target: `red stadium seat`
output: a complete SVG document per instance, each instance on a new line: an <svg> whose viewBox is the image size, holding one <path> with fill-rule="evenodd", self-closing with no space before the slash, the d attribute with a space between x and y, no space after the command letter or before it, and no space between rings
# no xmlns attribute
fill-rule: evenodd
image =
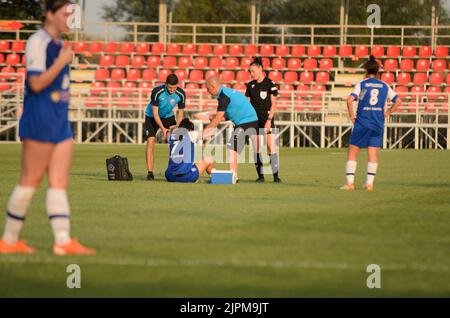
<svg viewBox="0 0 450 318"><path fill-rule="evenodd" d="M220 73L220 81L223 82L230 82L234 81L235 77L235 75L233 71L225 70Z"/></svg>
<svg viewBox="0 0 450 318"><path fill-rule="evenodd" d="M245 50L244 54L248 56L253 56L258 54L258 46L254 44L248 44L245 46Z"/></svg>
<svg viewBox="0 0 450 318"><path fill-rule="evenodd" d="M122 69L113 69L111 72L111 80L116 81L120 81L124 79L125 77L125 71Z"/></svg>
<svg viewBox="0 0 450 318"><path fill-rule="evenodd" d="M416 48L412 46L405 46L403 49L403 57L415 57L416 55Z"/></svg>
<svg viewBox="0 0 450 318"><path fill-rule="evenodd" d="M100 68L95 71L95 76L94 74L95 81L106 81L109 77L109 73L108 69L104 69Z"/></svg>
<svg viewBox="0 0 450 318"><path fill-rule="evenodd" d="M155 55L160 55L164 53L164 44L162 43L153 43L151 49L151 53Z"/></svg>
<svg viewBox="0 0 450 318"><path fill-rule="evenodd" d="M187 92L191 90L197 90L199 89L199 85L196 83L187 83L185 87L185 89ZM189 96L189 93L188 94Z"/></svg>
<svg viewBox="0 0 450 318"><path fill-rule="evenodd" d="M110 92L112 94L118 94L120 91L120 83L116 82L108 82L107 86L106 86L108 89L108 93Z"/></svg>
<svg viewBox="0 0 450 318"><path fill-rule="evenodd" d="M175 43L171 43L167 45L167 54L179 54L181 52L181 48L179 44Z"/></svg>
<svg viewBox="0 0 450 318"><path fill-rule="evenodd" d="M400 64L400 70L405 71L412 71L414 68L414 64L413 60L409 59L403 59Z"/></svg>
<svg viewBox="0 0 450 318"><path fill-rule="evenodd" d="M261 45L260 50L260 55L263 56L269 56L273 55L274 51L273 45L267 44L263 44L265 45Z"/></svg>
<svg viewBox="0 0 450 318"><path fill-rule="evenodd" d="M140 70L136 69L129 69L127 72L127 80L130 81L137 81L140 79L141 73L140 75Z"/></svg>
<svg viewBox="0 0 450 318"><path fill-rule="evenodd" d="M407 85L411 83L411 77L410 73L399 73L397 77L397 82L398 84Z"/></svg>
<svg viewBox="0 0 450 318"><path fill-rule="evenodd" d="M430 64L428 59L418 59L416 65L416 71L425 72L427 72L430 68Z"/></svg>
<svg viewBox="0 0 450 318"><path fill-rule="evenodd" d="M397 59L386 59L384 63L384 70L387 71L396 71L398 68L398 63Z"/></svg>
<svg viewBox="0 0 450 318"><path fill-rule="evenodd" d="M163 60L163 67L166 68L172 68L176 67L177 63L176 57L172 56L165 56Z"/></svg>
<svg viewBox="0 0 450 318"><path fill-rule="evenodd" d="M162 69L158 72L158 76L157 77L159 82L165 82L168 75L172 73L170 70L166 69Z"/></svg>
<svg viewBox="0 0 450 318"><path fill-rule="evenodd" d="M3 64L4 62L4 58L3 54L0 54L0 64Z"/></svg>
<svg viewBox="0 0 450 318"><path fill-rule="evenodd" d="M87 44L84 42L77 42L73 45L73 49L74 53L78 53L79 54L83 53L87 51Z"/></svg>
<svg viewBox="0 0 450 318"><path fill-rule="evenodd" d="M207 80L209 78L215 76L213 77L218 77L219 75L218 71L214 70L209 70L205 72L205 77L203 77Z"/></svg>
<svg viewBox="0 0 450 318"><path fill-rule="evenodd" d="M332 45L326 45L328 46L324 46L323 51L323 56L330 57L332 57L336 55L336 47Z"/></svg>
<svg viewBox="0 0 450 318"><path fill-rule="evenodd" d="M139 54L148 54L150 51L150 47L148 43L141 43L143 42L136 44L136 53Z"/></svg>
<svg viewBox="0 0 450 318"><path fill-rule="evenodd" d="M11 49L9 49L13 52L24 52L25 50L25 41L19 40L14 40L16 41L12 41L11 45Z"/></svg>
<svg viewBox="0 0 450 318"><path fill-rule="evenodd" d="M284 58L274 58L272 61L272 68L278 70L284 69L286 66L286 62Z"/></svg>
<svg viewBox="0 0 450 318"><path fill-rule="evenodd" d="M281 72L277 71L271 71L270 73L269 71L268 77L273 81L277 83L279 83L283 81L282 75Z"/></svg>
<svg viewBox="0 0 450 318"><path fill-rule="evenodd" d="M147 66L150 67L159 67L161 63L161 60L159 56L149 56L147 60Z"/></svg>
<svg viewBox="0 0 450 318"><path fill-rule="evenodd" d="M305 59L304 62L303 68L306 70L313 70L317 68L317 61L316 59L308 58L309 59Z"/></svg>
<svg viewBox="0 0 450 318"><path fill-rule="evenodd" d="M339 56L342 57L350 57L352 54L352 47L348 45L341 45L339 49Z"/></svg>
<svg viewBox="0 0 450 318"><path fill-rule="evenodd" d="M11 53L13 54L8 54L6 57L6 64L14 66L20 64L20 55L15 53Z"/></svg>
<svg viewBox="0 0 450 318"><path fill-rule="evenodd" d="M227 57L225 60L225 67L229 69L232 69L239 68L239 62L238 58L234 57Z"/></svg>
<svg viewBox="0 0 450 318"><path fill-rule="evenodd" d="M296 89L297 95L301 98L307 98L310 93L311 87L307 85L301 84L302 85L298 85Z"/></svg>
<svg viewBox="0 0 450 318"><path fill-rule="evenodd" d="M208 55L212 53L211 45L209 44L199 44L198 51L198 55Z"/></svg>
<svg viewBox="0 0 450 318"><path fill-rule="evenodd" d="M429 86L427 90L426 91L428 99L428 100L433 99L431 100L436 100L440 97L442 92L440 87L438 86Z"/></svg>
<svg viewBox="0 0 450 318"><path fill-rule="evenodd" d="M404 86L398 86L395 88L395 92L399 95L400 98L406 98L404 97L408 96L408 87Z"/></svg>
<svg viewBox="0 0 450 318"><path fill-rule="evenodd" d="M103 44L100 42L91 42L89 46L89 52L92 54L97 54L103 52Z"/></svg>
<svg viewBox="0 0 450 318"><path fill-rule="evenodd" d="M123 87L122 92L126 95L132 95L136 90L136 83L132 82L125 82L124 84L123 82L122 89Z"/></svg>
<svg viewBox="0 0 450 318"><path fill-rule="evenodd" d="M0 52L4 52L9 50L9 42L5 40L0 40Z"/></svg>
<svg viewBox="0 0 450 318"><path fill-rule="evenodd" d="M394 73L388 72L383 72L381 76L381 80L385 82L390 85L394 83L395 82L395 78Z"/></svg>
<svg viewBox="0 0 450 318"><path fill-rule="evenodd" d="M282 84L280 87L280 97L284 97L285 98L289 97L289 99L292 95L292 92L294 92L294 88L293 85L287 84Z"/></svg>
<svg viewBox="0 0 450 318"><path fill-rule="evenodd" d="M333 68L333 60L328 58L323 58L325 59L321 59L319 63L319 68L322 70L329 70Z"/></svg>
<svg viewBox="0 0 450 318"><path fill-rule="evenodd" d="M284 73L284 82L287 83L293 83L298 82L298 76L296 72L292 71L288 71Z"/></svg>
<svg viewBox="0 0 450 318"><path fill-rule="evenodd" d="M330 76L328 72L321 71L316 73L316 82L321 84L326 83L330 81Z"/></svg>
<svg viewBox="0 0 450 318"><path fill-rule="evenodd" d="M93 95L98 95L104 93L105 93L104 86L105 88L105 84L102 82L92 82L90 86L90 93Z"/></svg>
<svg viewBox="0 0 450 318"><path fill-rule="evenodd" d="M294 57L304 56L305 54L305 47L302 45L294 45L292 46L291 55Z"/></svg>
<svg viewBox="0 0 450 318"><path fill-rule="evenodd" d="M448 58L449 53L449 49L448 46L437 46L435 50L435 56L438 57Z"/></svg>
<svg viewBox="0 0 450 318"><path fill-rule="evenodd" d="M316 100L322 100L323 96L326 91L326 86L324 85L314 85L312 88L312 98Z"/></svg>
<svg viewBox="0 0 450 318"><path fill-rule="evenodd" d="M129 42L123 42L125 43L121 43L120 48L120 53L123 54L130 54L134 53L135 47L134 49L134 44Z"/></svg>
<svg viewBox="0 0 450 318"><path fill-rule="evenodd" d="M156 77L156 73L154 69L145 69L142 74L142 80L145 81L153 81Z"/></svg>
<svg viewBox="0 0 450 318"><path fill-rule="evenodd" d="M196 57L193 62L194 66L194 68L201 69L208 67L208 59L206 57L202 57Z"/></svg>
<svg viewBox="0 0 450 318"><path fill-rule="evenodd" d="M110 54L115 53L119 52L118 51L119 46L118 43L114 42L107 42L105 45L105 52Z"/></svg>
<svg viewBox="0 0 450 318"><path fill-rule="evenodd" d="M237 84L233 85L233 89L242 92L240 93L245 93L246 89L246 85L241 83L235 83Z"/></svg>
<svg viewBox="0 0 450 318"><path fill-rule="evenodd" d="M288 69L291 70L299 70L301 66L301 60L297 58L290 58L288 61Z"/></svg>
<svg viewBox="0 0 450 318"><path fill-rule="evenodd" d="M187 80L188 76L188 71L184 69L178 69L175 71L175 75L178 77L179 81L179 82L183 82Z"/></svg>
<svg viewBox="0 0 450 318"><path fill-rule="evenodd" d="M244 57L241 59L240 68L246 69L249 68L250 65L253 61L253 59L249 57Z"/></svg>
<svg viewBox="0 0 450 318"><path fill-rule="evenodd" d="M371 54L375 56L376 57L382 57L384 54L384 47L380 46L373 46L371 50Z"/></svg>
<svg viewBox="0 0 450 318"><path fill-rule="evenodd" d="M109 55L102 55L100 61L100 66L103 67L109 67L114 65L114 60L113 56Z"/></svg>
<svg viewBox="0 0 450 318"><path fill-rule="evenodd" d="M14 68L10 66L6 66L1 69L1 78L11 78L14 76L12 75L6 75L2 73L15 73L15 69Z"/></svg>
<svg viewBox="0 0 450 318"><path fill-rule="evenodd" d="M233 44L229 46L229 55L241 55L242 53L242 45L240 44Z"/></svg>
<svg viewBox="0 0 450 318"><path fill-rule="evenodd" d="M289 54L289 46L285 45L277 45L276 50L276 55L279 56L288 56Z"/></svg>
<svg viewBox="0 0 450 318"><path fill-rule="evenodd" d="M187 68L191 67L192 63L191 57L187 56L182 56L184 57L180 57L178 61L178 67L183 68Z"/></svg>
<svg viewBox="0 0 450 318"><path fill-rule="evenodd" d="M189 81L194 82L200 82L204 80L203 75L203 71L199 70L192 70L189 75Z"/></svg>
<svg viewBox="0 0 450 318"><path fill-rule="evenodd" d="M416 84L425 84L427 81L427 74L425 73L415 73L413 77L413 83Z"/></svg>
<svg viewBox="0 0 450 318"><path fill-rule="evenodd" d="M270 68L270 59L265 57L263 59L262 57L263 67L264 68Z"/></svg>
<svg viewBox="0 0 450 318"><path fill-rule="evenodd" d="M196 45L191 43L188 43L183 45L182 53L186 55L192 55L196 53Z"/></svg>
<svg viewBox="0 0 450 318"><path fill-rule="evenodd" d="M214 46L214 55L221 56L226 55L227 53L227 49L226 45L222 44L217 44L215 45Z"/></svg>
<svg viewBox="0 0 450 318"><path fill-rule="evenodd" d="M223 61L221 57L212 57L209 61L209 67L212 68L221 68L223 65Z"/></svg>
<svg viewBox="0 0 450 318"><path fill-rule="evenodd" d="M22 58L21 64L26 65L26 54L24 54L23 53Z"/></svg>
<svg viewBox="0 0 450 318"><path fill-rule="evenodd" d="M432 48L429 46L422 46L420 47L419 48L419 57L431 57L432 53Z"/></svg>
<svg viewBox="0 0 450 318"><path fill-rule="evenodd" d="M116 66L121 67L126 67L130 65L130 60L129 56L125 55L118 55L120 56L116 56Z"/></svg>
<svg viewBox="0 0 450 318"><path fill-rule="evenodd" d="M417 96L420 100L424 95L424 87L422 86L413 86L411 90L411 94L413 98L417 98Z"/></svg>
<svg viewBox="0 0 450 318"><path fill-rule="evenodd" d="M447 73L446 77L446 81L445 81L447 85L450 85L450 73Z"/></svg>
<svg viewBox="0 0 450 318"><path fill-rule="evenodd" d="M236 81L239 82L244 83L250 80L250 73L247 71L243 70L239 70L236 75Z"/></svg>
<svg viewBox="0 0 450 318"><path fill-rule="evenodd" d="M398 58L400 55L400 47L396 46L388 46L387 48L386 55L387 57L394 58Z"/></svg>
<svg viewBox="0 0 450 318"><path fill-rule="evenodd" d="M309 46L308 49L308 56L313 57L319 56L321 54L321 50L320 46L314 45L313 46Z"/></svg>
<svg viewBox="0 0 450 318"><path fill-rule="evenodd" d="M437 59L439 60L434 60L432 64L432 69L434 72L438 72L445 71L447 66L446 63L446 61L441 59Z"/></svg>
<svg viewBox="0 0 450 318"><path fill-rule="evenodd" d="M432 73L431 75L430 73L429 81L431 85L440 85L444 83L444 74L442 73Z"/></svg>
<svg viewBox="0 0 450 318"><path fill-rule="evenodd" d="M145 64L145 58L142 56L133 56L132 59L131 64L133 68L139 67L143 67Z"/></svg>
<svg viewBox="0 0 450 318"><path fill-rule="evenodd" d="M359 58L363 58L368 56L368 47L364 46L357 46L355 49L355 57Z"/></svg>

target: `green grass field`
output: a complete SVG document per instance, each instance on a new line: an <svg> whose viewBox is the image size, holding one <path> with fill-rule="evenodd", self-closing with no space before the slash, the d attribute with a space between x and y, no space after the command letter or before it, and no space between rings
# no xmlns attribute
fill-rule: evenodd
<svg viewBox="0 0 450 318"><path fill-rule="evenodd" d="M55 257L51 255L52 236L45 210L45 182L36 194L23 231L23 238L40 252L31 256L0 256L0 296L79 297L83 296L160 297L252 297L359 296L363 297L398 296L450 296L450 151L382 151L375 192L369 193L362 190L366 165L366 154L361 155L357 175L358 190L351 193L338 190L344 180L345 150L281 149L280 174L284 184L254 184L255 172L252 163L240 166L240 183L236 185L208 185L205 176L200 184L170 184L163 181L163 173L167 159L167 145L157 147L155 172L158 181L145 182L144 146L76 145L69 192L72 210L72 234L86 244L98 248L96 257ZM20 164L20 145L0 144L0 207L5 211L9 195L18 180ZM132 182L106 182L105 158L115 154L127 156L136 179ZM366 285L366 266L373 263L381 265L381 289L368 289ZM66 267L73 263L81 265L81 289L68 289ZM4 218L2 213L0 225L3 229Z"/></svg>

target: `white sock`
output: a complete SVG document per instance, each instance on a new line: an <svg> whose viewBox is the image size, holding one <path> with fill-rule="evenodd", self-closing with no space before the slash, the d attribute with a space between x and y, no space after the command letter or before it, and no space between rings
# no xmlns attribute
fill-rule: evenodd
<svg viewBox="0 0 450 318"><path fill-rule="evenodd" d="M13 245L17 243L21 229L23 225L27 211L29 205L30 205L35 189L34 187L23 186L17 185L11 195L8 203L7 212L7 218L5 226L4 233L2 239L8 244Z"/></svg>
<svg viewBox="0 0 450 318"><path fill-rule="evenodd" d="M47 196L46 201L47 210L54 236L55 244L64 244L70 242L70 210L66 191L62 189L49 188L47 192Z"/></svg>
<svg viewBox="0 0 450 318"><path fill-rule="evenodd" d="M347 161L345 170L346 176L347 184L352 184L354 183L355 173L357 165L357 162L355 161Z"/></svg>
<svg viewBox="0 0 450 318"><path fill-rule="evenodd" d="M366 183L368 185L373 185L377 170L378 164L376 163L368 162L367 170Z"/></svg>

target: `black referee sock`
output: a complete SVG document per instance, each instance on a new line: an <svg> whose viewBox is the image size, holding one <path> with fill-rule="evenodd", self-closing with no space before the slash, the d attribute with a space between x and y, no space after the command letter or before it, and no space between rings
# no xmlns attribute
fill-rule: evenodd
<svg viewBox="0 0 450 318"><path fill-rule="evenodd" d="M263 178L264 177L262 173L262 169L263 165L261 158L261 154L260 153L256 153L255 156L255 167L259 178Z"/></svg>
<svg viewBox="0 0 450 318"><path fill-rule="evenodd" d="M275 153L270 155L270 162L272 170L274 177L278 177L278 157L277 153Z"/></svg>

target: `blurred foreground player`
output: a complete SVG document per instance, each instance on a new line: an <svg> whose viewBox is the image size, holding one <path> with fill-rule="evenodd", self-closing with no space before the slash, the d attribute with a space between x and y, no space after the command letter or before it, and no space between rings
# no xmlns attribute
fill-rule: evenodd
<svg viewBox="0 0 450 318"><path fill-rule="evenodd" d="M68 31L68 7L72 3L67 0L47 0L43 28L34 34L28 39L26 49L27 72L25 86L24 110L20 122L19 134L23 142L22 164L19 184L15 188L9 199L5 228L0 245L0 253L6 254L19 253L35 253L36 249L27 245L24 241L19 240L19 235L34 193L47 171L48 179L49 186L46 197L46 206L54 236L54 244L53 251L55 255L90 255L95 254L95 250L81 245L77 240L70 238L69 204L66 191L72 155L72 131L68 120L69 88L70 84L69 71L73 55L71 48L64 46L59 34Z"/></svg>
<svg viewBox="0 0 450 318"><path fill-rule="evenodd" d="M355 86L347 101L347 105L350 118L354 126L351 134L348 151L348 156L345 170L347 183L341 189L350 191L355 189L354 183L354 179L357 163L357 157L361 148L367 148L368 156L367 176L366 179L365 188L368 192L373 190L373 185L378 165L378 152L383 143L384 126L385 118L397 110L401 102L396 93L384 82L376 78L379 70L379 65L372 54L369 59L365 64L366 74L366 78ZM393 107L386 111L385 108L387 98L394 103ZM353 111L353 101L359 100L356 117Z"/></svg>

